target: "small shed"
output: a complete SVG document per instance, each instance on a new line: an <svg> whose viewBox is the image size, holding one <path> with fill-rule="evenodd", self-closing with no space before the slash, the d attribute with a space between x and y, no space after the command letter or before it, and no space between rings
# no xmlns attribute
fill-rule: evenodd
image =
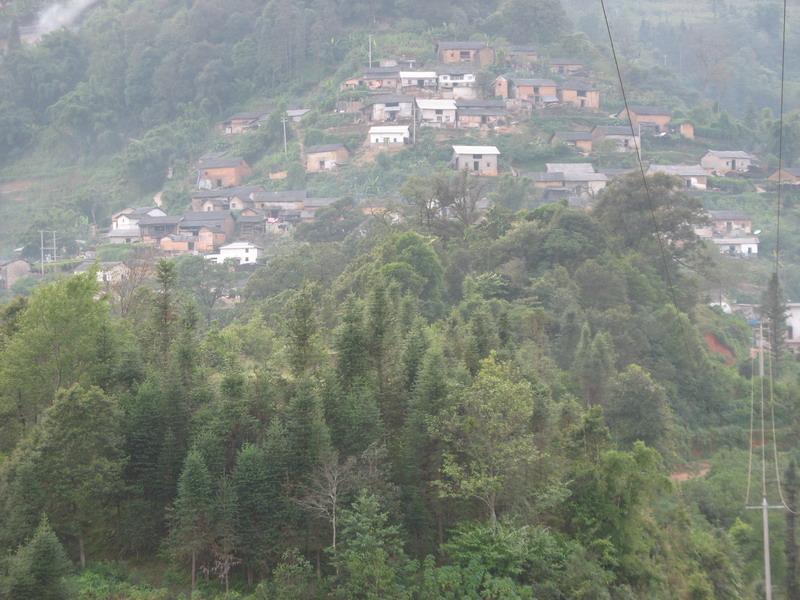
<svg viewBox="0 0 800 600"><path fill-rule="evenodd" d="M500 152L496 146L476 146L454 145L453 148L454 153L452 162L456 170L463 171L465 170L471 173L482 176L497 176L499 173L498 163Z"/></svg>

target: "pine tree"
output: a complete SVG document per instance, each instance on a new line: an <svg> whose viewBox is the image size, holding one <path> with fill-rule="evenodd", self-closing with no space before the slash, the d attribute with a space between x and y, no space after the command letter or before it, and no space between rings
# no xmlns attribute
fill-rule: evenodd
<svg viewBox="0 0 800 600"><path fill-rule="evenodd" d="M295 376L299 377L313 366L315 343L315 338L317 334L317 325L314 313L313 293L310 285L306 285L303 289L296 293L291 302L287 321L289 344L289 362Z"/></svg>
<svg viewBox="0 0 800 600"><path fill-rule="evenodd" d="M355 298L350 297L345 304L342 316L342 324L336 333L335 346L337 357L337 371L340 382L345 389L349 388L356 379L365 375L368 367L369 360L367 335L364 329L362 312Z"/></svg>
<svg viewBox="0 0 800 600"><path fill-rule="evenodd" d="M577 374L587 406L604 405L607 399L609 383L614 374L614 367L616 360L612 340L607 332L600 332L592 338L588 324L584 324L576 351L574 368Z"/></svg>
<svg viewBox="0 0 800 600"><path fill-rule="evenodd" d="M760 314L762 318L766 323L767 333L774 363L774 370L778 369L785 345L786 321L788 311L782 287L776 273L772 273L767 289L762 297Z"/></svg>
<svg viewBox="0 0 800 600"><path fill-rule="evenodd" d="M196 450L191 450L187 456L178 484L178 493L173 507L171 539L173 552L178 559L191 557L191 582L192 590L196 589L198 556L207 551L211 543L213 533L212 524L212 510L213 506L211 477L200 453Z"/></svg>
<svg viewBox="0 0 800 600"><path fill-rule="evenodd" d="M153 319L154 323L156 346L162 359L166 355L172 339L172 331L175 319L174 308L174 290L177 278L175 263L162 258L156 265L156 279L158 286Z"/></svg>
<svg viewBox="0 0 800 600"><path fill-rule="evenodd" d="M406 337L402 358L403 369L405 388L410 392L412 389L423 360L430 343L427 333L425 322L421 319L417 319Z"/></svg>
<svg viewBox="0 0 800 600"><path fill-rule="evenodd" d="M72 567L61 544L49 524L47 519L44 515L31 540L19 549L9 560L8 576L0 587L2 597L15 600L65 600L70 597L62 579L70 572Z"/></svg>
<svg viewBox="0 0 800 600"><path fill-rule="evenodd" d="M301 382L289 405L285 421L287 425L288 443L290 451L291 461L288 467L293 478L298 481L304 480L321 460L330 453L332 447L329 430L324 417L324 411L320 400L310 383Z"/></svg>
<svg viewBox="0 0 800 600"><path fill-rule="evenodd" d="M229 589L229 576L231 569L240 561L235 555L237 541L236 520L238 513L238 505L236 491L231 480L227 475L223 475L219 482L214 505L214 552L215 558L214 571L224 583L227 596Z"/></svg>
<svg viewBox="0 0 800 600"><path fill-rule="evenodd" d="M798 474L797 465L793 459L787 468L785 475L785 481L786 501L790 510L786 510L786 527L785 550L786 565L785 582L785 600L800 600L800 554L798 550L797 533L797 517L796 513L800 496L800 478Z"/></svg>

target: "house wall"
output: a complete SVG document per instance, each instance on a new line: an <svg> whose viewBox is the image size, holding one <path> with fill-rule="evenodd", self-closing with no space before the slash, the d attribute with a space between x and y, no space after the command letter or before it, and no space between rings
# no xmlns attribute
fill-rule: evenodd
<svg viewBox="0 0 800 600"><path fill-rule="evenodd" d="M731 254L743 256L754 256L758 255L758 244L752 243L739 243L735 244L718 244L719 249L721 254Z"/></svg>
<svg viewBox="0 0 800 600"><path fill-rule="evenodd" d="M226 135L236 135L241 134L248 130L254 121L251 119L244 120L236 119L225 123L223 126L223 133Z"/></svg>
<svg viewBox="0 0 800 600"><path fill-rule="evenodd" d="M494 64L495 60L495 53L493 49L489 47L481 48L477 53L477 63L482 67L486 67Z"/></svg>
<svg viewBox="0 0 800 600"><path fill-rule="evenodd" d="M408 141L408 137L401 134L391 134L369 133L369 143L373 146L386 146L384 145L402 146Z"/></svg>
<svg viewBox="0 0 800 600"><path fill-rule="evenodd" d="M599 91L586 91L582 97L577 90L571 89L561 89L559 95L559 99L563 102L574 106L578 108L595 109L599 108Z"/></svg>
<svg viewBox="0 0 800 600"><path fill-rule="evenodd" d="M494 83L494 96L505 99L509 99L509 84L508 80L502 77L498 77Z"/></svg>
<svg viewBox="0 0 800 600"><path fill-rule="evenodd" d="M749 219L716 219L712 221L711 229L714 234L723 235L735 232L752 233L752 221Z"/></svg>
<svg viewBox="0 0 800 600"><path fill-rule="evenodd" d="M718 173L723 174L733 172L747 172L752 162L750 159L735 159L735 170L733 167L733 159L726 159L708 154L701 159L701 166L706 169Z"/></svg>
<svg viewBox="0 0 800 600"><path fill-rule="evenodd" d="M448 50L439 50L439 61L446 64L456 64L464 62L470 62L474 61L476 52L473 50L465 50L468 54L468 58L461 58L461 50L455 49L450 49Z"/></svg>
<svg viewBox="0 0 800 600"><path fill-rule="evenodd" d="M558 74L565 75L573 75L579 72L583 69L582 65L552 65L551 68L551 72Z"/></svg>
<svg viewBox="0 0 800 600"><path fill-rule="evenodd" d="M666 131L671 121L671 117L667 115L651 115L643 116L636 114L638 113L631 112L631 119L636 129L640 123L645 124L647 123L656 125L660 132Z"/></svg>
<svg viewBox="0 0 800 600"><path fill-rule="evenodd" d="M452 94L451 94L454 99L475 99L478 97L478 93L477 89L473 86L456 85L452 89Z"/></svg>
<svg viewBox="0 0 800 600"><path fill-rule="evenodd" d="M682 123L680 126L680 132L681 136L687 139L694 139L695 135L694 126L690 123Z"/></svg>
<svg viewBox="0 0 800 600"><path fill-rule="evenodd" d="M260 248L242 248L240 249L220 249L220 259L223 264L225 260L232 259L238 260L240 264L255 264L260 257Z"/></svg>
<svg viewBox="0 0 800 600"><path fill-rule="evenodd" d="M21 278L26 276L31 272L30 264L22 260L17 260L9 263L0 269L3 279L2 284L4 289L9 289Z"/></svg>
<svg viewBox="0 0 800 600"><path fill-rule="evenodd" d="M412 114L412 105L409 101L402 103L398 103L398 107L391 107L387 110L386 104L374 104L371 108L370 117L373 122L382 122L393 121L398 119L411 118Z"/></svg>
<svg viewBox="0 0 800 600"><path fill-rule="evenodd" d="M574 144L577 149L583 152L591 152L593 148L593 144L592 140L578 140Z"/></svg>
<svg viewBox="0 0 800 600"><path fill-rule="evenodd" d="M239 167L217 168L201 169L201 179L211 182L212 187L232 187L241 185L246 177L250 175L250 169L244 166Z"/></svg>
<svg viewBox="0 0 800 600"><path fill-rule="evenodd" d="M494 127L499 123L500 117L496 116L486 116L485 118L477 115L458 116L458 126L464 128Z"/></svg>
<svg viewBox="0 0 800 600"><path fill-rule="evenodd" d="M420 111L420 116L423 123L433 126L439 126L454 127L456 123L456 110L450 109L444 109L441 114L437 115L435 109L425 109Z"/></svg>
<svg viewBox="0 0 800 600"><path fill-rule="evenodd" d="M476 159L474 155L456 155L455 166L458 171L465 170L471 173L476 173L483 176L498 176L498 155L484 155ZM475 169L475 162L479 162L477 172Z"/></svg>
<svg viewBox="0 0 800 600"><path fill-rule="evenodd" d="M319 172L336 168L340 164L346 162L348 156L346 150L342 149L341 150L316 153L307 155L307 163L306 170L309 172ZM325 164L320 165L320 161Z"/></svg>
<svg viewBox="0 0 800 600"><path fill-rule="evenodd" d="M165 237L160 240L159 245L160 249L166 252L175 253L187 253L191 251L193 244L187 241L175 241L167 237Z"/></svg>

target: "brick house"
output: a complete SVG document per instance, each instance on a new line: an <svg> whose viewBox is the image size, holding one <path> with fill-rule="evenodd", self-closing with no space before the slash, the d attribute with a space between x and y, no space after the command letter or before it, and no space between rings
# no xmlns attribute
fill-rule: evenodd
<svg viewBox="0 0 800 600"><path fill-rule="evenodd" d="M642 106L630 106L630 119L638 133L640 127L651 127L656 129L660 132L665 132L668 130L672 117L671 111L662 107ZM621 120L628 121L627 111L623 109L615 116Z"/></svg>
<svg viewBox="0 0 800 600"><path fill-rule="evenodd" d="M436 48L437 57L440 62L446 64L465 63L474 63L481 67L486 67L495 63L495 51L484 42L462 41L442 41L437 43Z"/></svg>
<svg viewBox="0 0 800 600"><path fill-rule="evenodd" d="M343 144L336 143L322 145L310 146L305 149L306 161L306 168L307 172L321 172L335 169L339 166L346 163L349 158L349 152Z"/></svg>
<svg viewBox="0 0 800 600"><path fill-rule="evenodd" d="M198 168L197 185L198 189L212 189L216 188L240 186L252 173L251 169L244 159L239 157L206 157L198 160Z"/></svg>
<svg viewBox="0 0 800 600"><path fill-rule="evenodd" d="M600 93L596 86L588 82L574 80L563 83L558 87L557 96L561 103L571 105L577 108L588 109L598 109L600 106Z"/></svg>
<svg viewBox="0 0 800 600"><path fill-rule="evenodd" d="M582 153L591 153L593 146L593 142L592 133L587 131L569 131L567 132L557 132L552 135L550 139L550 144L562 143L575 148Z"/></svg>

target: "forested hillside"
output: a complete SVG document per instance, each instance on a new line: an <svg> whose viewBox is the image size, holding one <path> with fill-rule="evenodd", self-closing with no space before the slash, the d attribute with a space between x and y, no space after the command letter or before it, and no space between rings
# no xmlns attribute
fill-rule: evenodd
<svg viewBox="0 0 800 600"><path fill-rule="evenodd" d="M4 600L330 599L619 600L748 600L764 597L761 514L744 506L759 502L762 479L770 498L795 509L800 501L797 332L790 328L788 299L800 297L798 188L800 151L797 77L787 63L785 118L778 115L780 65L779 3L648 1L607 2L630 100L672 121L662 129L636 128L624 107L599 3L573 0L302 0L108 0L86 5L66 27L38 36L44 2L0 0L0 251L0 379L0 597ZM475 99L497 126L443 127L441 109L424 128L426 89L409 102L410 140L389 151L370 141L374 92L363 74L381 60L396 61L449 74L435 43L465 39L494 55L474 76ZM800 558L795 511L770 513L774 598L800 600ZM749 157L753 167L720 172L699 169L712 147ZM159 237L110 241L116 226L136 216L144 226L175 227ZM178 224L222 213L207 252ZM207 165L226 159L246 166L243 184L214 182ZM552 84L555 96L496 97L503 78L533 87ZM453 153L463 146L476 173L487 149L498 163L492 175L453 171ZM572 106L563 98L570 58L591 82ZM588 189L547 188L588 164ZM309 149L334 147L350 155L343 164L309 160ZM258 259L225 259L219 239L243 243ZM737 250L733 221L742 221L756 252ZM531 47L540 55L523 69L510 56ZM755 340L762 324L768 341L760 373ZM595 139L598 130L633 140L633 144ZM230 124L241 114L257 115L240 132ZM24 263L24 272L11 284L13 263ZM759 391L767 419L757 426ZM776 222L780 188L782 230Z"/></svg>

